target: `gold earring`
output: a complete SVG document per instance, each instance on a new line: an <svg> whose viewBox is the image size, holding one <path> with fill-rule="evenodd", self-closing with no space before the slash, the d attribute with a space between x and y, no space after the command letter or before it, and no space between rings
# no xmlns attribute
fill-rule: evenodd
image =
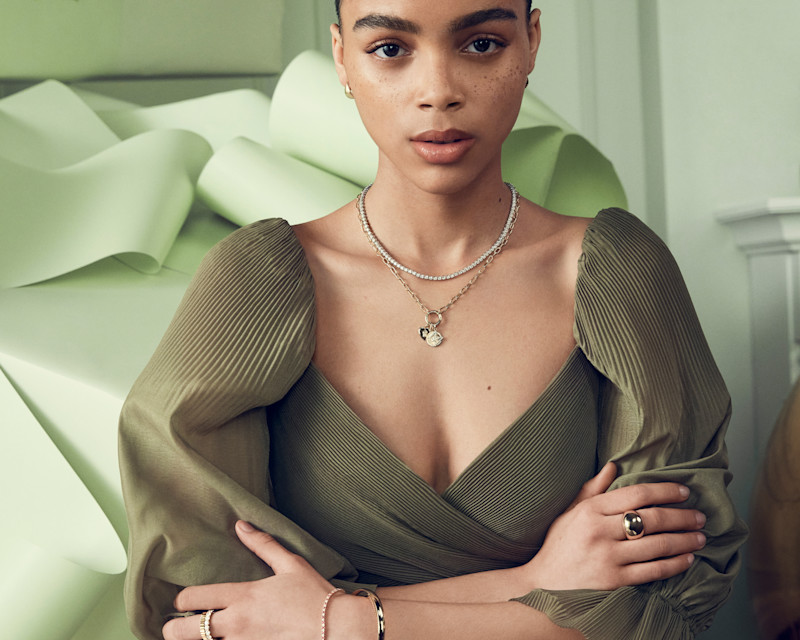
<svg viewBox="0 0 800 640"><path fill-rule="evenodd" d="M351 90L351 89L348 82L345 86L344 92L347 98L352 99L354 99L354 95Z"/></svg>

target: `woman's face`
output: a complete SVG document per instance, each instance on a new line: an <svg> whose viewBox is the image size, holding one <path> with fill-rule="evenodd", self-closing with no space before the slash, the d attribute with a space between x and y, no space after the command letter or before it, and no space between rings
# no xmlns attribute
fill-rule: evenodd
<svg viewBox="0 0 800 640"><path fill-rule="evenodd" d="M499 177L501 146L517 117L528 73L533 69L540 36L538 10L528 19L525 0L343 0L341 4L341 27L332 26L334 57L342 84L349 83L364 124L380 149L380 171L395 170L422 188L434 192L452 192L483 176Z"/></svg>

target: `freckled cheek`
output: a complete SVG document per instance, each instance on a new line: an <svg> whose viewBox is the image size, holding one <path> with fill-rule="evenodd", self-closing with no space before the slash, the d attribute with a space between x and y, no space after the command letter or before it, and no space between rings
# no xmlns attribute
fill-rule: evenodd
<svg viewBox="0 0 800 640"><path fill-rule="evenodd" d="M371 85L361 92L359 105L364 111L368 111L373 115L377 115L384 119L392 119L403 104L403 97L400 91L390 86L376 84L378 85Z"/></svg>
<svg viewBox="0 0 800 640"><path fill-rule="evenodd" d="M372 137L381 140L393 139L399 131L398 123L402 122L400 110L399 99L396 91L386 91L380 94L375 91L369 93L369 97L362 97L357 103L359 112L363 123Z"/></svg>
<svg viewBox="0 0 800 640"><path fill-rule="evenodd" d="M481 111L489 115L484 119L486 125L498 136L504 137L508 135L518 116L520 103L524 86L524 78L520 85L519 78L513 74L509 74L505 77L498 78L496 75L491 82L486 82L475 95L475 99L481 102Z"/></svg>
<svg viewBox="0 0 800 640"><path fill-rule="evenodd" d="M516 102L520 99L524 85L524 78L521 83L515 74L507 74L503 76L488 76L473 84L471 91L473 99L485 103L491 104L498 112L498 116L504 108L515 109Z"/></svg>

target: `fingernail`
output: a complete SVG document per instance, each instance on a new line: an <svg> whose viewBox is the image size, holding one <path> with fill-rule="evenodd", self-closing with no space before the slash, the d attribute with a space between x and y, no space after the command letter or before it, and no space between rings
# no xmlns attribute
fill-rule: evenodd
<svg viewBox="0 0 800 640"><path fill-rule="evenodd" d="M688 487L681 485L679 489L679 493L683 498L687 498L688 497L690 492Z"/></svg>
<svg viewBox="0 0 800 640"><path fill-rule="evenodd" d="M697 543L701 547L705 545L706 541L706 536L701 533L696 533L696 537Z"/></svg>
<svg viewBox="0 0 800 640"><path fill-rule="evenodd" d="M704 526L706 522L706 517L703 513L697 512L696 514L696 518L697 526L700 527Z"/></svg>
<svg viewBox="0 0 800 640"><path fill-rule="evenodd" d="M693 554L689 554L688 559L688 565L690 566L694 563L695 557Z"/></svg>
<svg viewBox="0 0 800 640"><path fill-rule="evenodd" d="M251 533L255 531L255 528L248 522L241 520L237 522L237 526L240 531L247 533Z"/></svg>

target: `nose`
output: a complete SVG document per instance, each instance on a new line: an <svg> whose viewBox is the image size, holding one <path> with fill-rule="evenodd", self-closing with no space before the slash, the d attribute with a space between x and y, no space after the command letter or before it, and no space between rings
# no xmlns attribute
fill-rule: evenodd
<svg viewBox="0 0 800 640"><path fill-rule="evenodd" d="M424 110L451 111L459 109L463 106L465 97L455 66L445 55L431 55L422 60L423 64L418 69L417 81L418 89L418 107Z"/></svg>

